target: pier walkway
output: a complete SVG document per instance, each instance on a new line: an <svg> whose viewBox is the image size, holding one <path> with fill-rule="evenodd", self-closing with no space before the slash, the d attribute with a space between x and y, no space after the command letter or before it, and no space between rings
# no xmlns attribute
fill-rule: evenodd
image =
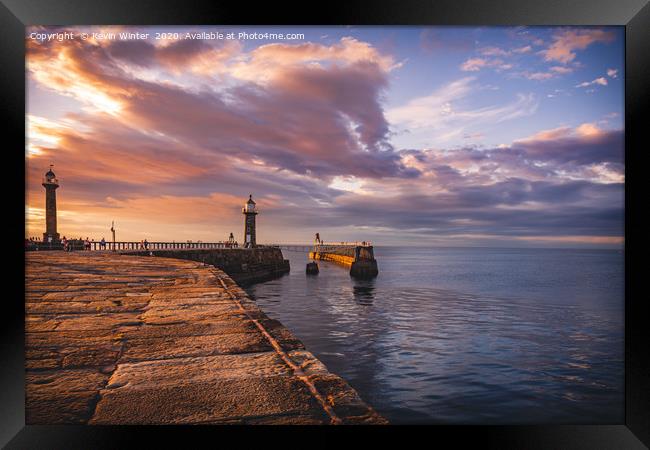
<svg viewBox="0 0 650 450"><path fill-rule="evenodd" d="M366 405L345 381L330 372L280 323L267 317L235 282L221 270L200 262L160 257L126 255L109 252L26 252L26 424L364 424L386 423L384 419Z"/></svg>

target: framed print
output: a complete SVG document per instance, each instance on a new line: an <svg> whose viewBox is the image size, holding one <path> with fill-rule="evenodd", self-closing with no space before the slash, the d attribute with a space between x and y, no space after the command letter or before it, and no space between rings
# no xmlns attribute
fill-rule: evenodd
<svg viewBox="0 0 650 450"><path fill-rule="evenodd" d="M649 444L647 341L643 297L635 294L639 269L631 261L644 235L632 228L637 223L643 130L641 117L647 106L648 2L574 2L568 5L513 2L359 2L323 5L316 14L301 7L243 6L207 2L188 7L176 2L48 2L33 1L2 4L3 112L8 135L14 136L6 186L23 185L25 197L8 194L13 230L23 232L24 249L11 233L13 260L4 334L3 443L8 448L113 448L138 433L180 443L223 433L268 439L267 433L360 433L378 437L417 432L501 448L643 448Z"/></svg>

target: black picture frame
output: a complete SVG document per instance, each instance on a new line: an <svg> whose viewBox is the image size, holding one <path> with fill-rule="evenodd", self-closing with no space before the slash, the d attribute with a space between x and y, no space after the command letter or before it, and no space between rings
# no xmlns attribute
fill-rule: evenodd
<svg viewBox="0 0 650 450"><path fill-rule="evenodd" d="M640 288L641 267L631 263L640 259L645 234L632 228L640 222L641 200L640 181L642 166L638 160L647 149L643 119L650 103L648 88L650 77L650 5L647 0L588 0L572 1L504 0L492 1L470 0L329 1L322 4L261 2L253 4L218 1L50 0L0 0L0 89L2 93L0 110L6 143L4 157L10 156L10 164L2 164L6 190L4 223L11 225L4 244L4 271L8 276L3 289L1 340L2 364L0 390L0 444L9 448L121 448L133 442L136 437L191 447L194 440L203 438L211 446L224 444L223 433L240 434L251 447L250 439L266 440L282 429L259 427L252 432L244 428L174 427L24 426L24 293L24 198L18 195L16 185L25 184L24 154L17 149L25 145L25 48L24 27L30 25L76 25L109 24L153 25L180 24L377 25L624 25L626 38L625 133L626 144L625 245L626 282L625 295L625 423L611 425L459 426L435 426L417 427L418 434L428 433L427 443L437 444L442 439L453 439L454 447L469 442L496 448L644 448L650 445L650 369L648 363L648 318ZM411 435L413 427L330 427L321 430L341 438L359 432L380 437ZM290 432L312 432L313 428L301 428Z"/></svg>

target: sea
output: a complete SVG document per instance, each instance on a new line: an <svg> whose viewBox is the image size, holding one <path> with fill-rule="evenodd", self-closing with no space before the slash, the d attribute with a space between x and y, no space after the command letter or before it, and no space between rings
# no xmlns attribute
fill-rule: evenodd
<svg viewBox="0 0 650 450"><path fill-rule="evenodd" d="M248 287L247 291L267 315L282 322L329 370L345 379L369 405L394 424L609 424L624 423L624 250L513 248L444 248L375 246L379 275L373 280L357 280L349 276L349 270L335 263L319 261L319 275L305 275L308 256L305 252L282 250L291 265L291 272L280 278Z"/></svg>

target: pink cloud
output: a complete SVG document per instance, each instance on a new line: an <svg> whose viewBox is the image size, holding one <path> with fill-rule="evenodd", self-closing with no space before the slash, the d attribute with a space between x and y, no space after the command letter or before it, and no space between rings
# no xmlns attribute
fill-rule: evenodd
<svg viewBox="0 0 650 450"><path fill-rule="evenodd" d="M614 34L610 32L600 29L564 29L554 34L552 43L547 49L542 51L545 61L557 61L561 63L566 64L574 60L576 56L575 50L583 50L593 43L602 42L611 42L614 38Z"/></svg>
<svg viewBox="0 0 650 450"><path fill-rule="evenodd" d="M578 87L587 87L593 85L598 85L605 86L609 85L607 79L603 77L599 77L589 82L583 82L575 86Z"/></svg>
<svg viewBox="0 0 650 450"><path fill-rule="evenodd" d="M470 58L463 63L460 67L462 71L478 71L482 68L487 66L488 63L486 59L482 58Z"/></svg>

